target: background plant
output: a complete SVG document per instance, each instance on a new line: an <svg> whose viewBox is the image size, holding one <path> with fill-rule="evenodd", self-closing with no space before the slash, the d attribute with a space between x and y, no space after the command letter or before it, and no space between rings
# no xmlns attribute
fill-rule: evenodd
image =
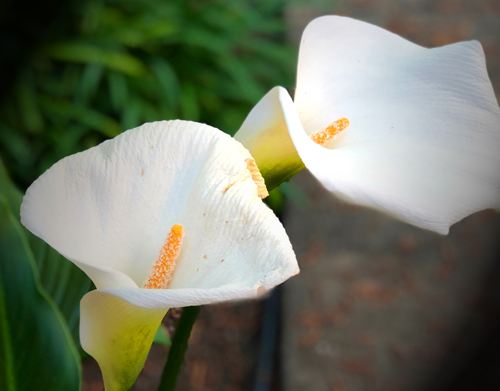
<svg viewBox="0 0 500 391"><path fill-rule="evenodd" d="M89 0L63 4L47 1L45 15L58 9L59 15L43 23L30 2L19 5L9 0L0 7L0 26L4 39L1 48L2 64L12 65L10 72L3 72L0 91L0 194L3 211L0 215L1 264L0 285L0 339L0 388L8 390L50 389L54 384L39 384L37 375L26 377L19 374L35 374L33 367L42 357L26 360L34 351L29 347L48 341L43 347L43 359L53 379L71 379L71 385L64 385L69 390L76 389L80 375L76 365L57 365L62 356L73 357L78 347L79 300L90 288L90 280L79 270L40 240L19 226L19 207L23 191L42 173L59 159L87 148L145 122L173 119L183 119L207 123L231 134L237 130L254 104L274 85L293 86L297 50L285 45L285 25L282 17L284 0L123 0ZM26 317L16 316L15 310L33 315L42 326L23 327ZM22 305L34 307L21 309L8 303L18 300L28 288L34 293ZM22 280L14 279L15 269L6 266L17 261L23 268ZM38 43L25 47L18 44L24 35ZM32 11L18 20L12 6L24 13L24 7ZM19 285L22 289L13 290L13 280Z"/></svg>
<svg viewBox="0 0 500 391"><path fill-rule="evenodd" d="M213 0L209 1L103 0L90 0L69 9L67 14L51 30L50 40L43 43L27 56L18 73L10 94L2 103L0 109L0 151L15 181L25 187L58 159L94 145L125 130L150 121L180 119L204 122L230 133L235 132L253 105L274 85L292 86L296 52L284 44L283 0Z"/></svg>

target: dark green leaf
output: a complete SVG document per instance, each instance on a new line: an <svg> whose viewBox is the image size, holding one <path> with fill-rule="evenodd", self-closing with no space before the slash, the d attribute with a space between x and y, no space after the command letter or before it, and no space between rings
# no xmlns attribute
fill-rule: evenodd
<svg viewBox="0 0 500 391"><path fill-rule="evenodd" d="M90 63L85 66L82 73L80 84L79 88L76 89L76 99L82 104L86 104L91 98L95 93L97 89L104 73L104 69L103 65Z"/></svg>
<svg viewBox="0 0 500 391"><path fill-rule="evenodd" d="M182 115L184 119L194 121L198 121L200 114L200 110L196 95L196 91L194 85L186 85L182 92L181 103Z"/></svg>
<svg viewBox="0 0 500 391"><path fill-rule="evenodd" d="M308 196L298 187L292 183L288 182L284 182L278 187L283 195L298 205L301 209L306 210L310 209L312 207L312 203Z"/></svg>
<svg viewBox="0 0 500 391"><path fill-rule="evenodd" d="M96 130L109 137L114 137L121 132L121 127L115 120L97 111L90 108L63 100L58 100L56 101L46 97L42 102L43 107L54 115L68 119L77 119L84 124L95 129Z"/></svg>
<svg viewBox="0 0 500 391"><path fill-rule="evenodd" d="M91 281L88 276L72 263L66 259L40 239L33 235L29 235L30 242L40 276L41 283L47 292L52 298L64 317L66 321L76 346L80 349L79 334L79 318L80 320L79 304L81 299L90 289Z"/></svg>
<svg viewBox="0 0 500 391"><path fill-rule="evenodd" d="M29 71L25 71L22 76L17 86L16 90L20 109L23 113L23 121L26 128L29 132L36 133L41 131L43 127L43 121L37 102L36 96L37 94L33 76Z"/></svg>
<svg viewBox="0 0 500 391"><path fill-rule="evenodd" d="M22 137L20 133L15 131L15 130L1 122L0 123L0 143L3 147L9 151L16 162L18 164L24 165L32 161L32 152L29 144L26 138Z"/></svg>
<svg viewBox="0 0 500 391"><path fill-rule="evenodd" d="M15 216L19 216L20 207L22 200L23 195L11 182L6 169L2 161L0 159L0 194L2 195L9 205L10 209Z"/></svg>
<svg viewBox="0 0 500 391"><path fill-rule="evenodd" d="M168 331L164 325L162 324L161 323L154 338L154 343L167 347L171 347L171 340Z"/></svg>
<svg viewBox="0 0 500 391"><path fill-rule="evenodd" d="M121 126L125 129L131 129L140 125L141 103L139 99L131 99L128 103L126 108L122 109Z"/></svg>
<svg viewBox="0 0 500 391"><path fill-rule="evenodd" d="M52 298L64 317L77 347L79 347L79 304L82 297L89 291L91 282L89 278L77 267L58 253L39 238L24 230L26 236L29 240L36 264L41 283L45 290ZM22 193L12 184L4 167L0 160L0 193L8 203L11 211L18 221L20 206L22 199Z"/></svg>
<svg viewBox="0 0 500 391"><path fill-rule="evenodd" d="M59 60L83 63L93 63L103 65L110 69L118 71L133 76L141 76L146 73L146 69L140 60L125 52L114 51L85 43L77 42L65 43L55 44L45 49L45 51L49 57Z"/></svg>
<svg viewBox="0 0 500 391"><path fill-rule="evenodd" d="M112 105L115 110L119 110L125 107L128 99L128 88L126 80L124 75L119 73L113 72L109 72L108 77L108 81L111 100Z"/></svg>
<svg viewBox="0 0 500 391"><path fill-rule="evenodd" d="M278 188L275 188L269 192L269 196L264 200L269 207L278 215L282 212L284 202L284 198L279 186Z"/></svg>
<svg viewBox="0 0 500 391"><path fill-rule="evenodd" d="M76 391L80 389L80 376L79 359L76 349L63 318L50 298L41 287L34 264L34 259L20 225L14 217L5 198L0 195L0 366L0 389L8 391L51 391L55 390Z"/></svg>
<svg viewBox="0 0 500 391"><path fill-rule="evenodd" d="M178 103L179 89L179 81L174 69L172 67L167 61L158 57L153 59L151 63L151 67L160 84L161 94L164 98L167 105L173 110L177 110Z"/></svg>
<svg viewBox="0 0 500 391"><path fill-rule="evenodd" d="M236 131L250 110L265 93L275 86L293 87L297 50L286 45L286 24L283 16L286 4L285 0L175 0L159 2L155 0L84 0L81 5L64 15L64 22L39 32L46 35L45 46L26 54L26 62L20 66L15 85L23 85L22 90L0 102L0 116L8 132L0 129L0 152L17 183L26 187L45 169L64 156L97 144L143 122L164 119L185 119L203 122L230 133Z"/></svg>

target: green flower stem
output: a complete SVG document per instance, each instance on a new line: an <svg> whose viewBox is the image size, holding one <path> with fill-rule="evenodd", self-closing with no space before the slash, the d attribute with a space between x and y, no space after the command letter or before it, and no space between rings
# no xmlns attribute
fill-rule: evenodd
<svg viewBox="0 0 500 391"><path fill-rule="evenodd" d="M176 384L178 375L183 362L192 328L199 312L200 307L198 306L184 308L174 336L172 340L172 344L167 361L164 368L160 385L158 391L174 391Z"/></svg>

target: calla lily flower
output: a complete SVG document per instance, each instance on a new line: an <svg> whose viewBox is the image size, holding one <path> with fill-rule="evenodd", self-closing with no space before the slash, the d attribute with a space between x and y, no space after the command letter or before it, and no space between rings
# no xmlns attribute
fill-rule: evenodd
<svg viewBox="0 0 500 391"><path fill-rule="evenodd" d="M261 200L267 193L261 176L250 153L237 141L218 130L203 124L183 121L148 123L95 147L61 160L34 182L25 195L21 209L21 218L24 225L87 273L98 288L82 298L80 331L82 347L98 361L103 375L106 391L127 391L139 375L159 324L169 308L215 303L223 301L255 298L299 272L295 256L285 230L275 215Z"/></svg>
<svg viewBox="0 0 500 391"><path fill-rule="evenodd" d="M344 17L326 16L315 20L305 29L300 46L294 103L285 89L278 87L270 91L252 110L235 137L250 150L265 179L269 190L305 167L330 191L348 201L377 208L414 225L446 234L453 223L476 211L500 207L500 110L487 74L483 50L479 42L463 42L432 49L423 48L376 26Z"/></svg>

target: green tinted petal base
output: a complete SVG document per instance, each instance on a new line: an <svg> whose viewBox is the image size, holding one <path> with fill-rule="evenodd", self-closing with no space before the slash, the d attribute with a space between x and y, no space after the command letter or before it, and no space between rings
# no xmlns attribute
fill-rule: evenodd
<svg viewBox="0 0 500 391"><path fill-rule="evenodd" d="M81 316L80 331L82 347L98 361L102 373L106 391L127 391L134 383L142 369L160 323L168 309L148 309L135 306L120 298L108 293L95 290L85 295L81 302Z"/></svg>
<svg viewBox="0 0 500 391"><path fill-rule="evenodd" d="M266 183L266 187L270 191L296 174L305 167L295 148L289 133L290 119L285 117L283 106L293 104L286 90L281 87L275 87L263 97L250 113L237 133L233 137L240 142L249 150L256 162ZM301 126L297 116L294 126ZM291 112L296 112L294 107Z"/></svg>

